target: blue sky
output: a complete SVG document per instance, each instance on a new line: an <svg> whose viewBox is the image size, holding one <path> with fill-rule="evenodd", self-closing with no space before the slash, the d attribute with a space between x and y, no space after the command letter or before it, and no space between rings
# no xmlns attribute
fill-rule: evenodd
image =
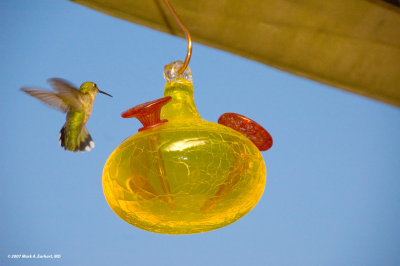
<svg viewBox="0 0 400 266"><path fill-rule="evenodd" d="M235 112L250 117L266 128L274 138L274 147L263 154L267 169L267 185L263 196L257 206L246 216L230 226L203 234L180 236L161 235L137 229L118 218L108 206L102 191L102 169L109 154L127 137L138 131L139 121L120 118L121 112L138 104L162 97L164 82L162 72L165 64L185 58L186 44L184 40L116 19L67 1L37 1L8 0L0 2L0 74L1 82L0 115L2 123L0 133L0 265L288 265L400 265L400 110L395 107L319 84L222 51L195 44L190 65L193 75L196 106L204 119L215 122L222 113ZM48 107L18 90L24 85L50 89L45 80L52 77L62 77L77 85L89 80L97 83L100 89L112 94L114 98L98 95L87 126L97 146L89 153L74 154L59 148L57 136L65 118L63 114ZM7 259L10 254L40 254L62 254L59 260Z"/></svg>

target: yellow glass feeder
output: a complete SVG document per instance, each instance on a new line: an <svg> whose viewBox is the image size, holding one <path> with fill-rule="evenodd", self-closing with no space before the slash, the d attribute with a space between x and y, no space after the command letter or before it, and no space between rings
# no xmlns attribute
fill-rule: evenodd
<svg viewBox="0 0 400 266"><path fill-rule="evenodd" d="M164 74L167 84L165 85L164 98L139 105L123 113L122 118L137 117L145 126L136 134L126 139L108 158L103 171L103 186L106 200L115 213L125 221L139 228L153 232L168 234L189 234L210 231L231 224L245 215L257 204L264 190L266 179L266 171L264 161L259 149L265 150L272 146L272 139L266 130L253 121L243 116L231 113L227 113L221 116L218 124L203 120L197 111L194 103L192 77L189 67L181 74L177 74L182 62L176 62L166 66Z"/></svg>

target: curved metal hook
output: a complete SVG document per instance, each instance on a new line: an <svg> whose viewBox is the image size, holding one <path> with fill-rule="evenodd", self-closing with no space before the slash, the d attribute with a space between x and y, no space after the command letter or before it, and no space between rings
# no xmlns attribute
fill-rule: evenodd
<svg viewBox="0 0 400 266"><path fill-rule="evenodd" d="M163 0L166 5L177 23L180 27L184 33L188 42L188 47L186 57L184 62L181 68L178 72L179 75L183 73L186 69L189 63L191 57L192 49L192 39L190 33L178 16L176 12L168 0Z"/></svg>

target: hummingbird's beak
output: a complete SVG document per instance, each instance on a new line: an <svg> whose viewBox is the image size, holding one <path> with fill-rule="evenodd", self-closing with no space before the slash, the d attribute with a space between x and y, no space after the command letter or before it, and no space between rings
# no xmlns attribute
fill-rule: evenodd
<svg viewBox="0 0 400 266"><path fill-rule="evenodd" d="M113 97L113 96L103 91L99 90L98 91L98 92L104 94L108 96Z"/></svg>

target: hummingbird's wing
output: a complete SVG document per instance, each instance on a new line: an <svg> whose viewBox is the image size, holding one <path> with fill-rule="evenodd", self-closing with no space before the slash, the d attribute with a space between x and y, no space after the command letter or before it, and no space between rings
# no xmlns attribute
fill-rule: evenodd
<svg viewBox="0 0 400 266"><path fill-rule="evenodd" d="M53 89L57 91L57 95L67 102L67 104L73 107L78 110L82 110L82 100L81 98L82 94L80 91L67 81L59 78L52 78L47 80L49 84L53 87Z"/></svg>
<svg viewBox="0 0 400 266"><path fill-rule="evenodd" d="M69 108L66 102L58 95L52 92L45 91L37 89L27 88L22 88L21 90L30 95L34 97L55 108L64 112L67 112Z"/></svg>

